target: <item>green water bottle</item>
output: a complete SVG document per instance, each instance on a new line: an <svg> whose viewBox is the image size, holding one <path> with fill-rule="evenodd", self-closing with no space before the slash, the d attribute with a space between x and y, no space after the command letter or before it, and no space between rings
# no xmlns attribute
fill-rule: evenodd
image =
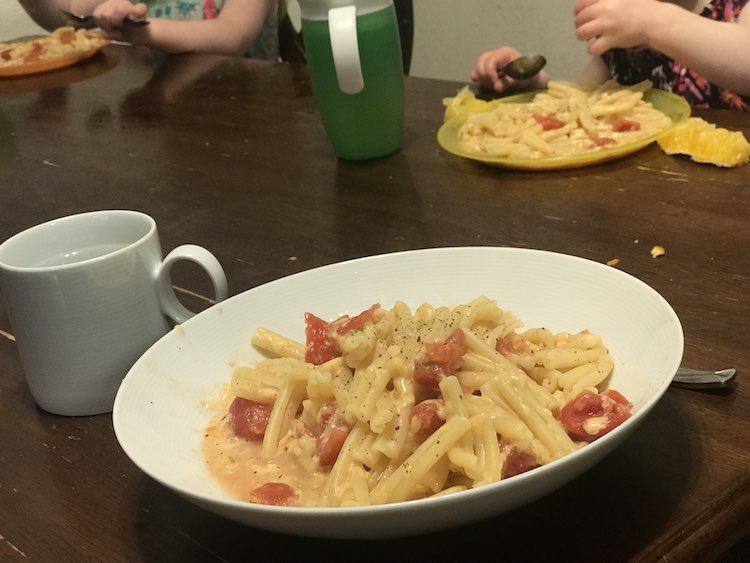
<svg viewBox="0 0 750 563"><path fill-rule="evenodd" d="M300 0L303 39L313 91L327 135L338 157L343 159L360 160L382 157L398 150L402 145L404 108L404 82L400 39L393 0Z"/></svg>

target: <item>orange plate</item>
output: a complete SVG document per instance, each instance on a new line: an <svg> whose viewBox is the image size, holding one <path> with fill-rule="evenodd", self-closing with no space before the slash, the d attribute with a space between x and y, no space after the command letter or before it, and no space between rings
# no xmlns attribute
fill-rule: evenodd
<svg viewBox="0 0 750 563"><path fill-rule="evenodd" d="M36 61L32 63L16 66L4 68L0 68L0 77L10 77L25 76L54 70L70 66L92 57L108 44L108 42L102 45L80 52L53 59Z"/></svg>

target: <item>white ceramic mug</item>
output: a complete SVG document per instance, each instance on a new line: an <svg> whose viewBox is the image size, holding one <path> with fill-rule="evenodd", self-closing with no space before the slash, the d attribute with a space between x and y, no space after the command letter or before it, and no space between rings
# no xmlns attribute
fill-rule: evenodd
<svg viewBox="0 0 750 563"><path fill-rule="evenodd" d="M60 415L90 415L109 412L122 379L141 354L169 330L168 316L176 323L182 323L194 314L181 304L172 289L170 273L172 265L179 260L190 260L203 267L212 281L216 302L227 297L226 277L218 260L202 246L180 245L163 258L154 218L140 212L124 210L107 210L72 215L44 223L18 233L0 245L0 286L31 394L42 409Z"/></svg>

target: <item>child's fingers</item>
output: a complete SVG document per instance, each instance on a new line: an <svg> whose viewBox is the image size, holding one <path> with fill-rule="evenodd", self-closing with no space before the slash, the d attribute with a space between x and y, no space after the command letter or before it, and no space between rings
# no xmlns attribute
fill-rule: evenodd
<svg viewBox="0 0 750 563"><path fill-rule="evenodd" d="M603 35L605 31L602 24L597 20L592 21L576 27L576 36L579 40L586 41Z"/></svg>
<svg viewBox="0 0 750 563"><path fill-rule="evenodd" d="M496 78L497 74L493 63L494 59L492 52L486 52L481 55L478 58L471 73L472 80L478 81L489 87L494 79Z"/></svg>
<svg viewBox="0 0 750 563"><path fill-rule="evenodd" d="M130 14L129 17L134 20L139 19L145 18L148 12L148 6L144 3L139 3L134 5Z"/></svg>
<svg viewBox="0 0 750 563"><path fill-rule="evenodd" d="M506 92L514 84L514 80L502 74L502 69L511 61L519 57L521 53L515 49L510 47L501 47L503 48L485 52L479 56L470 74L470 78L481 85L498 93Z"/></svg>
<svg viewBox="0 0 750 563"><path fill-rule="evenodd" d="M577 17L581 12L585 10L589 7L597 3L600 0L577 0L577 1L574 7L574 13Z"/></svg>
<svg viewBox="0 0 750 563"><path fill-rule="evenodd" d="M134 5L127 1L109 1L98 5L93 12L98 24L103 28L106 26L121 26L126 19L141 19L147 14L147 7L143 4Z"/></svg>
<svg viewBox="0 0 750 563"><path fill-rule="evenodd" d="M487 53L483 61L483 70L486 76L494 79L505 66L514 59L519 57L520 53L514 49L508 48L504 48Z"/></svg>

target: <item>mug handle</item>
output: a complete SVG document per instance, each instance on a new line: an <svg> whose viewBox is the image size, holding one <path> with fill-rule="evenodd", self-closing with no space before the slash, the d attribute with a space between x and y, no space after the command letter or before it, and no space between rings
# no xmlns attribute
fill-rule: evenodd
<svg viewBox="0 0 750 563"><path fill-rule="evenodd" d="M186 321L195 314L180 303L173 289L171 281L171 268L178 260L189 260L199 265L205 270L212 282L216 302L226 299L228 293L226 276L221 265L216 257L206 249L200 246L189 244L176 247L166 256L159 267L157 274L157 286L163 312L178 324Z"/></svg>
<svg viewBox="0 0 750 563"><path fill-rule="evenodd" d="M363 90L364 84L358 46L356 6L346 6L330 9L328 15L330 41L336 74L341 91L347 94L355 94Z"/></svg>

